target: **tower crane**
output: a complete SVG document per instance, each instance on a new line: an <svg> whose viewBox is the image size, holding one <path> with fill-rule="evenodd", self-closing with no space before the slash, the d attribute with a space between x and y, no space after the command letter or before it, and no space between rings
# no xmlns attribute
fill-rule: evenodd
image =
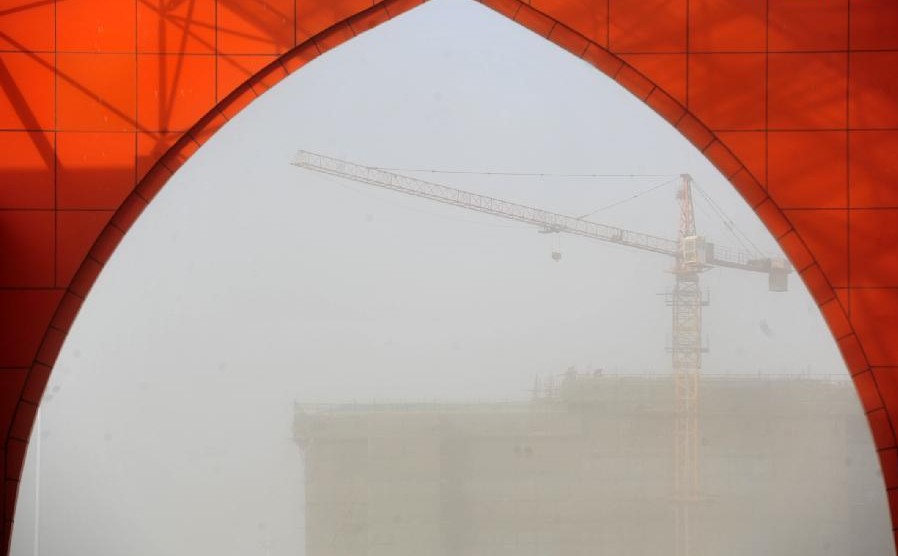
<svg viewBox="0 0 898 556"><path fill-rule="evenodd" d="M699 275L712 268L719 267L768 274L768 290L778 292L787 291L787 276L793 269L785 258L761 256L720 248L696 232L692 196L692 178L687 174L681 175L681 186L677 195L680 207L679 234L675 240L593 222L585 219L556 213L398 174L378 168L365 166L307 151L299 151L292 164L308 170L533 225L543 233L566 233L673 257L674 287L665 298L672 311L672 367L675 387L674 476L676 556L689 556L691 552L690 508L699 498L698 420L699 398L699 380L704 350L702 343L702 308L709 304L700 287Z"/></svg>

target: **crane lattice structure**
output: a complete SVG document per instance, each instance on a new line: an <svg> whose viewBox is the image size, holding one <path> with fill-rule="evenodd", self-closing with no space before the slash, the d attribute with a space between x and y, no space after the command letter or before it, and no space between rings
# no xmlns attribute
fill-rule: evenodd
<svg viewBox="0 0 898 556"><path fill-rule="evenodd" d="M337 177L533 225L544 233L566 233L673 257L674 288L665 297L672 310L672 342L670 347L675 388L674 457L675 534L677 556L690 556L693 542L690 524L690 509L699 499L699 381L704 349L702 341L702 309L709 303L700 286L699 275L710 268L721 267L768 274L768 290L779 292L787 290L787 277L793 268L784 258L764 257L720 248L697 234L693 209L691 176L684 174L678 196L680 207L679 239L674 240L593 222L580 218L556 213L398 174L378 168L365 166L306 151L299 151L292 165Z"/></svg>

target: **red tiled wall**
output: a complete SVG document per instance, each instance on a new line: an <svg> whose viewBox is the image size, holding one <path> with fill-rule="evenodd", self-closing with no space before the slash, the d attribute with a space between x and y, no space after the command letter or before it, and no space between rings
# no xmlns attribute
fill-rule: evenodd
<svg viewBox="0 0 898 556"><path fill-rule="evenodd" d="M0 429L4 467L2 519L3 553L8 545L21 467L36 408L63 340L93 282L124 234L165 182L204 141L257 96L323 52L423 2L419 0L150 0L37 2L30 0L0 0L0 256ZM780 242L814 296L847 362L870 422L890 496L898 494L898 457L894 423L898 423L898 3L894 0L540 0L482 0L487 5L595 66L640 98L692 141L729 179Z"/></svg>

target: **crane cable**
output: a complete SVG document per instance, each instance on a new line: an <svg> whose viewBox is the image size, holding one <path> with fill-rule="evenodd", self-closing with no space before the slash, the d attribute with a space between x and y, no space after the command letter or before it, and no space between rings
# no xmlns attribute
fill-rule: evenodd
<svg viewBox="0 0 898 556"><path fill-rule="evenodd" d="M747 251L752 251L759 256L763 256L763 252L751 239L747 234L743 232L729 216L698 184L693 181L693 185L711 209L723 223L725 227L740 245Z"/></svg>
<svg viewBox="0 0 898 556"><path fill-rule="evenodd" d="M578 220L583 220L614 207L624 204L676 182L680 176L671 177L671 174L620 174L574 173L528 172L463 170L457 169L415 168L372 166L373 169L396 172L470 175L521 177L595 178L671 178L666 181L625 198L600 207L592 211L577 217ZM714 213L722 222L727 230L742 247L748 251L752 251L762 257L762 252L749 236L743 232L727 214L697 183L693 182L696 189Z"/></svg>
<svg viewBox="0 0 898 556"><path fill-rule="evenodd" d="M521 172L499 171L487 171L434 169L385 167L371 167L378 170L397 172L474 175L520 177L546 177L579 178L671 178L666 181L650 188L604 206L576 218L582 220L601 212L628 202L675 182L680 177L670 174L614 174L582 173Z"/></svg>
<svg viewBox="0 0 898 556"><path fill-rule="evenodd" d="M646 190L639 192L628 197L603 206L597 209L576 218L579 220L583 220L601 212L628 202L666 186L678 180L678 176L654 186Z"/></svg>
<svg viewBox="0 0 898 556"><path fill-rule="evenodd" d="M573 178L663 178L670 177L672 174L625 174L569 173L533 172L486 171L447 169L405 168L372 166L371 169L395 172L430 173L439 174L452 174L517 177L550 177Z"/></svg>

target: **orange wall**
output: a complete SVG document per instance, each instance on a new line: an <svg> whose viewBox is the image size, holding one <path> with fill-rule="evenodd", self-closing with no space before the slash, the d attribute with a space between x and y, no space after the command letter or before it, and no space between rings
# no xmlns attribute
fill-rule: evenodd
<svg viewBox="0 0 898 556"><path fill-rule="evenodd" d="M3 553L7 552L23 460L36 409L63 340L85 296L119 241L174 171L224 123L265 90L321 53L419 4L424 0L134 0L0 0L0 221L0 432L3 436ZM590 63L625 87L674 125L728 177L787 252L822 311L852 373L879 451L894 522L898 500L898 453L893 422L898 424L898 3L894 0L591 0L483 0L486 4Z"/></svg>

